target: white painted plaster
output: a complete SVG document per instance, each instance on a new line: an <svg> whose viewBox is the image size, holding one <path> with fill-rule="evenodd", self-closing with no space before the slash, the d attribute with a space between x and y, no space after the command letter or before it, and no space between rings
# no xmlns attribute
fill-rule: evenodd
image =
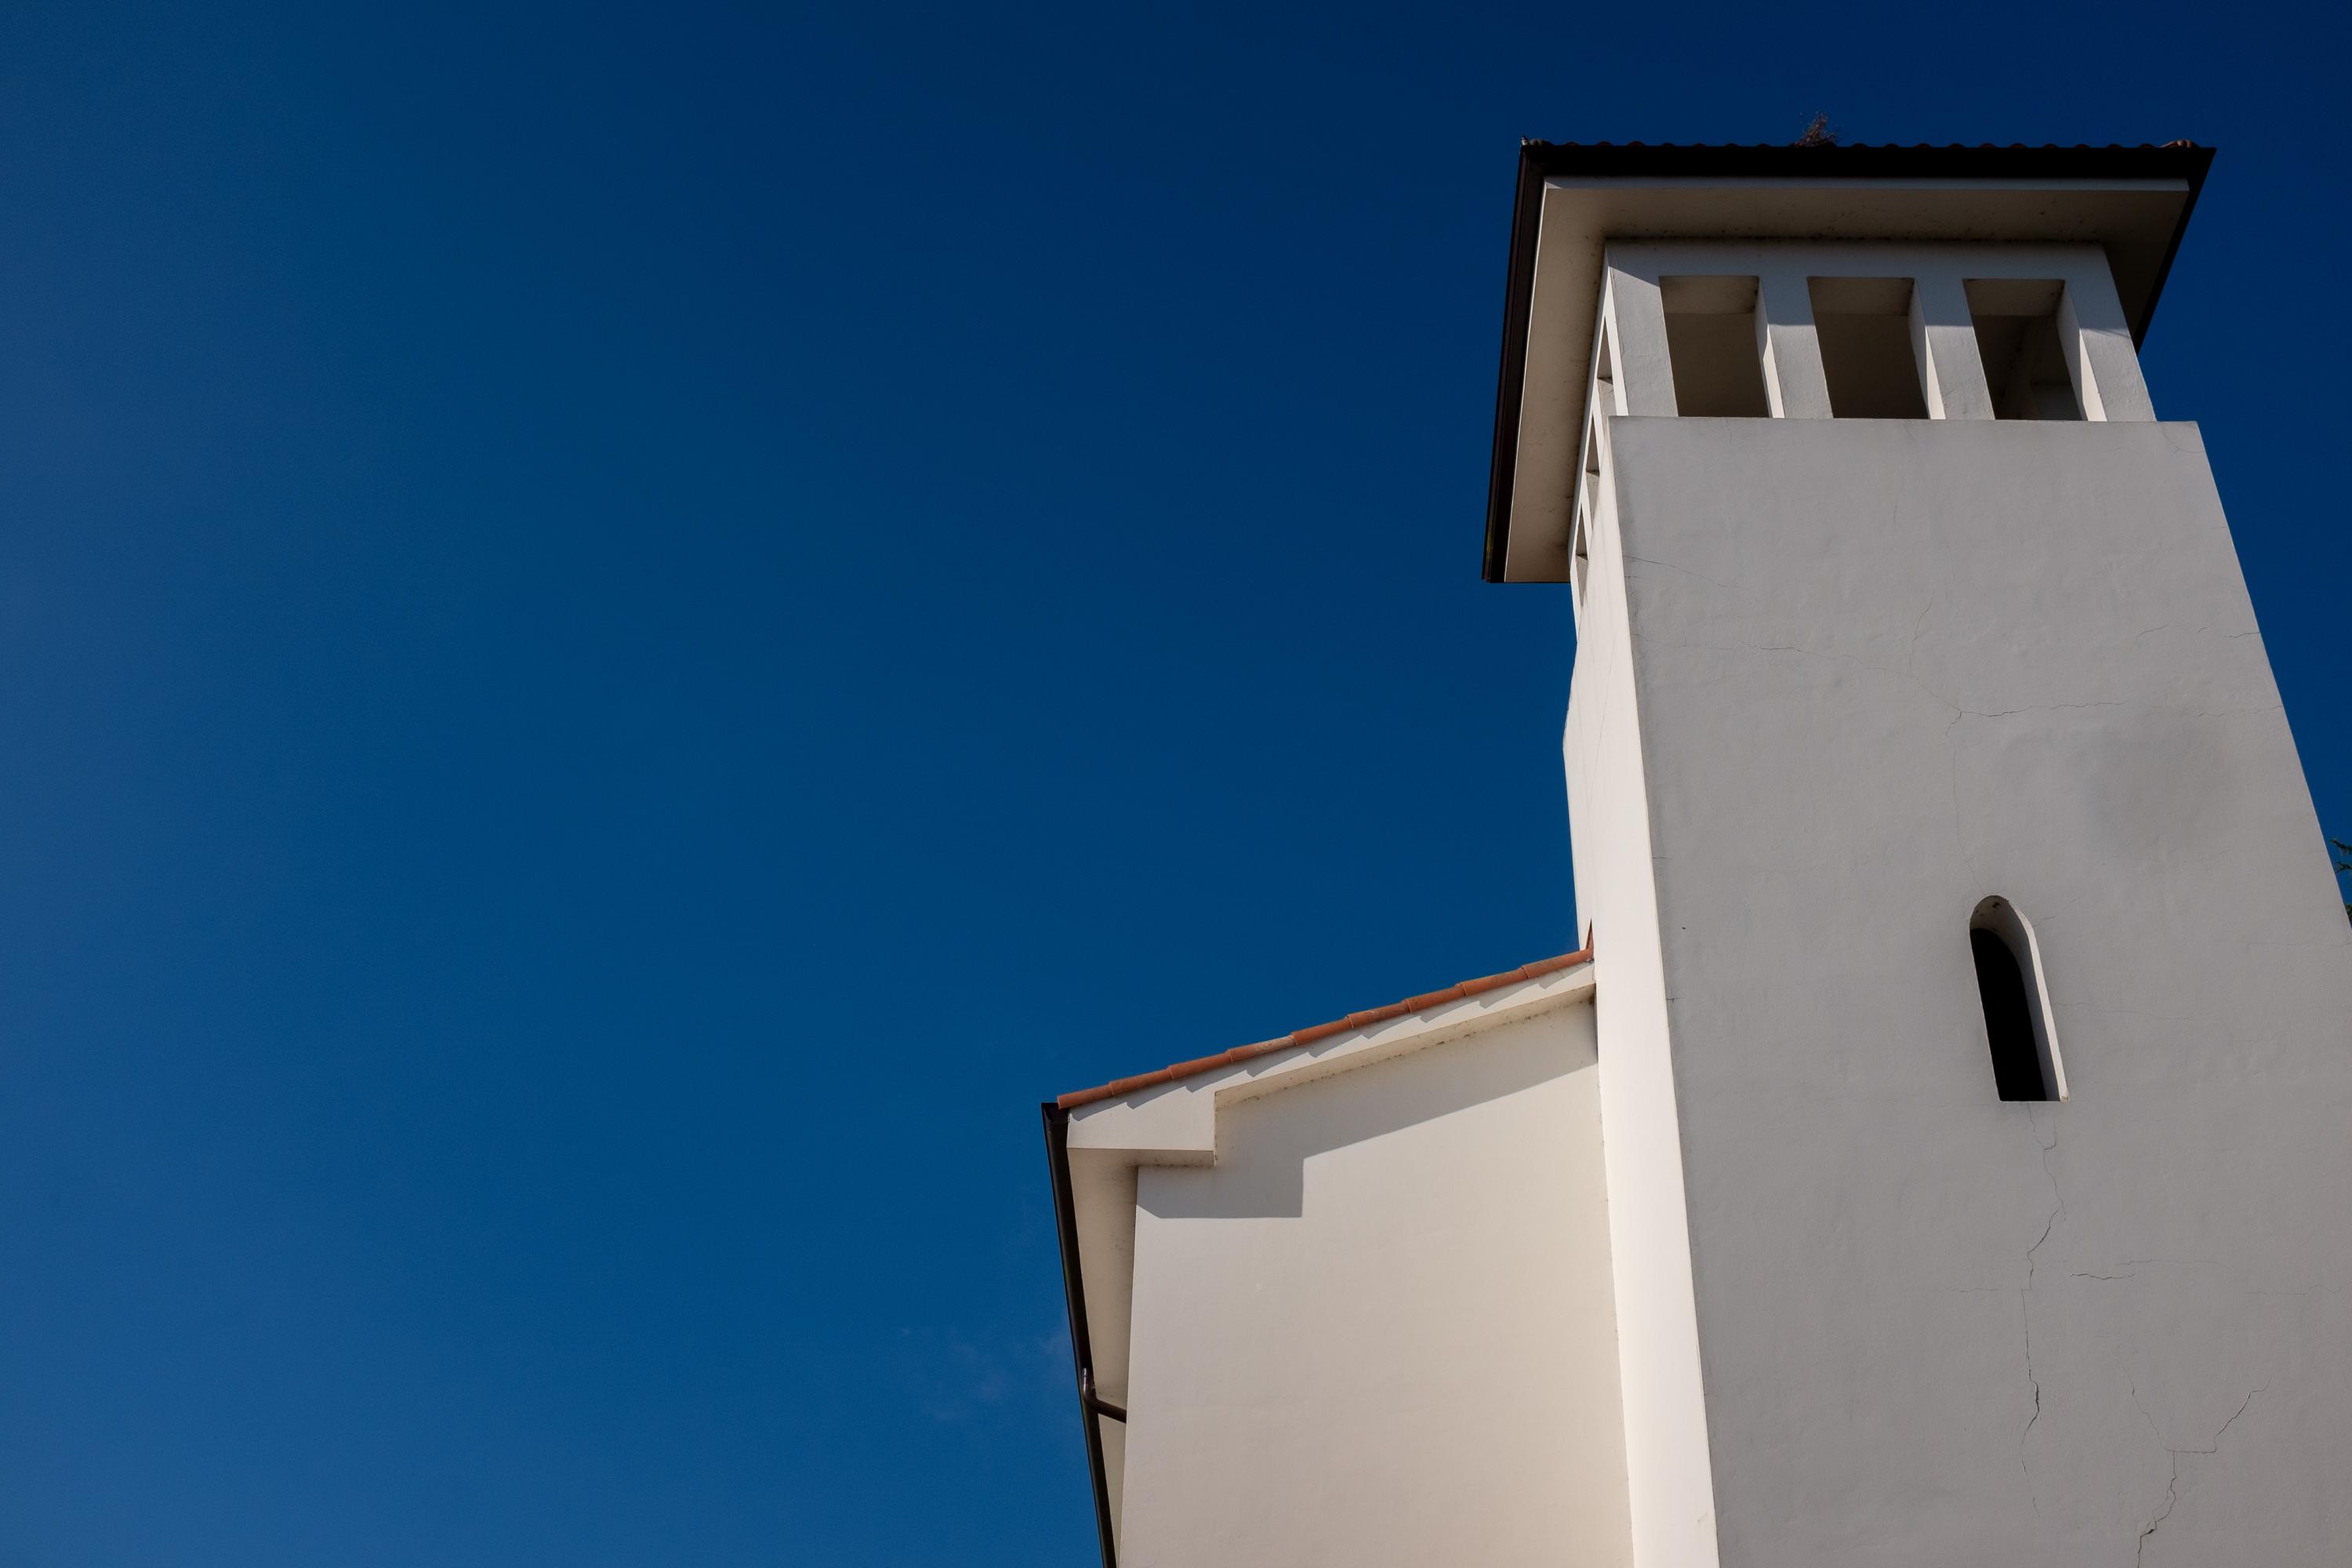
<svg viewBox="0 0 2352 1568"><path fill-rule="evenodd" d="M1534 1024L1557 1013L1588 1007L1595 991L1594 966L1588 963L1478 993L1474 995L1074 1110L1067 1129L1073 1201L1097 1391L1110 1405L1132 1405L1130 1367L1135 1321L1155 1311L1147 1291L1139 1306L1135 1263L1139 1167L1206 1167L1218 1158L1233 1109L1273 1095L1466 1040L1506 1026ZM1124 1542L1129 1426L1109 1417L1094 1416L1103 1438L1115 1538ZM1208 1327L1237 1342L1260 1333L1253 1315L1260 1298L1233 1278L1221 1317ZM1618 1443L1613 1405L1596 1428ZM1255 1438L1239 1431L1226 1440L1245 1449ZM1572 1021L1558 1026L1573 1033L1586 1026Z"/></svg>
<svg viewBox="0 0 2352 1568"><path fill-rule="evenodd" d="M1774 418L1830 418L1831 407L1812 310L1803 271L1777 267L1759 276L1759 339L1769 408Z"/></svg>
<svg viewBox="0 0 2352 1568"><path fill-rule="evenodd" d="M1591 1007L1570 1005L1521 1016L1469 1037L1235 1102L1221 1110L1214 1166L1143 1168L1138 1184L1132 1364L1120 1558L1127 1568L1248 1563L1413 1568L1433 1563L1618 1565L1629 1560Z"/></svg>
<svg viewBox="0 0 2352 1568"><path fill-rule="evenodd" d="M1231 1064L1079 1107L1072 1112L1068 1138L1072 1151L1117 1152L1132 1163L1208 1164L1217 1146L1216 1117L1222 1110L1245 1100L1373 1063L1591 997L1596 984L1591 963L1558 970Z"/></svg>
<svg viewBox="0 0 2352 1568"><path fill-rule="evenodd" d="M1616 413L1671 416L1677 412L1660 284L1654 272L1645 276L1622 272L1612 275L1603 305L1608 322L1608 342L1614 347Z"/></svg>
<svg viewBox="0 0 2352 1568"><path fill-rule="evenodd" d="M1912 346L1920 364L1923 390L1931 419L1993 419L1991 396L1962 279L1944 268L1930 268L1916 277L1911 307Z"/></svg>
<svg viewBox="0 0 2352 1568"><path fill-rule="evenodd" d="M2150 309L2170 242L2189 194L2183 180L1911 180L1553 179L1545 182L1531 283L1506 576L1511 582L1566 581L1575 457L1586 415L1590 367L1604 253L1610 246L1659 239L1870 241L1900 235L1925 243L2078 245L2098 248L2109 258L2116 289L2136 314Z"/></svg>
<svg viewBox="0 0 2352 1568"><path fill-rule="evenodd" d="M2352 1526L2352 943L2196 427L2126 418L2107 395L2105 422L1614 419L1567 738L1580 914L1597 922L1609 979L1596 998L1636 1563L1795 1568L1874 1564L2320 1564L2342 1561ZM2029 912L2072 1098L2063 1104L1997 1100L1966 934L1972 910L1996 892ZM1676 1228L1686 1230L1690 1317L1676 1298ZM1703 1365L1703 1414L1679 1378Z"/></svg>
<svg viewBox="0 0 2352 1568"><path fill-rule="evenodd" d="M2120 305L2104 271L2086 271L2067 276L2058 311L2061 342L2084 418L2093 420L2150 421L2156 418Z"/></svg>
<svg viewBox="0 0 2352 1568"><path fill-rule="evenodd" d="M1137 1165L1131 1158L1111 1152L1073 1149L1070 1152L1073 1203L1097 1393L1114 1405L1124 1404L1128 1385ZM1108 1417L1088 1415L1101 1436L1114 1536L1118 1529L1124 1472L1126 1433L1124 1425Z"/></svg>
<svg viewBox="0 0 2352 1568"><path fill-rule="evenodd" d="M1594 994L1601 1051L1600 1079L1633 1561L1644 1568L1710 1568L1717 1562L1710 1468L1675 1084L1652 858L1652 837L1642 770L1643 745L1627 626L1612 458L1591 523L1591 584L1581 621L1564 739L1580 928L1594 931L1596 967L1605 946L1607 984ZM1635 422L1610 419L1601 450L1612 453L1614 432ZM1762 429L1780 428L1781 421L1748 421Z"/></svg>
<svg viewBox="0 0 2352 1568"><path fill-rule="evenodd" d="M1612 244L1606 271L1609 297L1638 300L1664 277L1689 274L1757 276L1759 338L1769 401L1775 418L1826 418L1832 416L1808 282L1829 278L1901 279L1912 281L1912 342L1928 416L1937 419L1990 419L1994 413L1965 288L1969 279L2051 279L2064 285L2058 329L2086 419L2147 420L2154 416L2104 253L2093 247L2037 245L1742 242ZM1651 393L1635 407L1633 388L1621 386L1620 412L1671 413L1671 393Z"/></svg>

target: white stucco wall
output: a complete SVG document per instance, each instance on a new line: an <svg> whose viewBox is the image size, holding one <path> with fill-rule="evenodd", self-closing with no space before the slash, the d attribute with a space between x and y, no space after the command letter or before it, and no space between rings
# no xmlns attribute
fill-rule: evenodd
<svg viewBox="0 0 2352 1568"><path fill-rule="evenodd" d="M1580 667L1570 734L1580 909L1599 925L1603 1097L1618 1067L1613 1007L1639 1011L1624 1040L1637 1136L1654 1140L1662 1106L1678 1124L1668 1148L1622 1152L1612 1101L1611 1173L1620 1199L1654 1203L1679 1182L1686 1215L1706 1421L1644 1449L1645 1394L1674 1394L1671 1344L1646 1373L1627 1335L1636 1539L1646 1473L1665 1487L1703 1457L1726 1568L1830 1568L1841 1564L2324 1564L2352 1547L2352 943L2196 428L2183 424L1616 418L1611 427L1630 673ZM2070 1101L2026 1106L1996 1100L1966 933L1971 910L1996 893L2033 921L2062 1037ZM1695 1491L1653 1501L1651 1564L1695 1563L1704 1547L1668 1537ZM1641 1259L1621 1211L1619 1275L1670 1308L1670 1265ZM1643 991L1627 974L1654 951L1672 1055L1666 1081ZM1588 602L1582 659L1602 655L1608 621ZM1655 926L1633 928L1645 867L1654 868ZM1626 864L1605 835L1647 827Z"/></svg>
<svg viewBox="0 0 2352 1568"><path fill-rule="evenodd" d="M1138 1179L1120 1558L1126 1568L1250 1563L1304 1565L1546 1564L1612 1568L1628 1561L1617 1368L1591 1005L1577 1003L1219 1110L1213 1166L1142 1168Z"/></svg>
<svg viewBox="0 0 2352 1568"><path fill-rule="evenodd" d="M1564 741L1579 919L1607 960L1607 985L1594 998L1599 1034L1605 1046L1599 1069L1628 1468L1630 1525L1635 1562L1646 1568L1713 1568L1715 1521L1664 969L1643 767L1642 717L1636 703L1613 489L1603 482L1589 531L1590 560ZM1622 425L1612 420L1597 432L1605 482L1612 468L1609 435Z"/></svg>

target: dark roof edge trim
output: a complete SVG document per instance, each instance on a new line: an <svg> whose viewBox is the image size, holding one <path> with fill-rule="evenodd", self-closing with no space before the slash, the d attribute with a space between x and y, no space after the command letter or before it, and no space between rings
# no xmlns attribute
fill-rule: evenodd
<svg viewBox="0 0 2352 1568"><path fill-rule="evenodd" d="M1045 1141L1074 1361L1074 1371L1103 1568L1117 1568L1117 1555L1102 1437L1092 1395L1094 1378L1067 1141L1069 1112L1051 1100L1040 1106Z"/></svg>
<svg viewBox="0 0 2352 1568"><path fill-rule="evenodd" d="M1584 144L1522 142L1510 238L1504 329L1481 578L1493 584L1505 581L1536 248L1544 180L1556 174L1589 177L1896 178L2182 178L2189 192L2155 280L2148 309L2132 327L2135 347L2142 344L2214 156L2214 149L2182 141L2159 146L1948 146Z"/></svg>
<svg viewBox="0 0 2352 1568"><path fill-rule="evenodd" d="M2215 154L2214 149L2183 143L2174 150L2186 154L2184 161L2188 166L2180 172L2189 187L2179 218L2153 280L2147 310L2133 327L2133 340L2136 352L2144 342L2156 309L2158 304Z"/></svg>
<svg viewBox="0 0 2352 1568"><path fill-rule="evenodd" d="M1522 158L1545 176L1611 177L1876 178L1991 179L2029 178L2136 179L2176 177L2200 181L2214 150L2186 141L2157 145L1836 144L1807 147L1788 144L1556 143L1533 139L1521 142Z"/></svg>
<svg viewBox="0 0 2352 1568"><path fill-rule="evenodd" d="M1537 237L1539 227L1543 175L1531 150L1543 143L1523 143L1517 174L1507 275L1506 306L1496 402L1496 426L1491 459L1487 522L1482 563L1482 579L1492 584L1505 581L1508 523L1512 502Z"/></svg>

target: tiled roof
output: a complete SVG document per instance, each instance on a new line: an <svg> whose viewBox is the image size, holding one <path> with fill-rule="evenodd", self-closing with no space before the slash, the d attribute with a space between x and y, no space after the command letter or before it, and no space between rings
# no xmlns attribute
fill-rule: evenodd
<svg viewBox="0 0 2352 1568"><path fill-rule="evenodd" d="M1587 946L1578 952L1537 961L1506 972L1460 982L1451 986L1292 1032L1287 1035L1058 1096L1056 1105L1066 1110L1241 1063L1267 1054L1310 1044L1324 1038L1454 1002L1507 985L1530 980L1590 961L1592 951L1589 933Z"/></svg>
<svg viewBox="0 0 2352 1568"><path fill-rule="evenodd" d="M1648 143L1641 142L1554 142L1528 138L1526 144L1567 149L1646 148L1653 150L1712 151L1807 145L1810 151L1969 151L1972 150L2090 151L2195 148L2200 144L2189 140L2176 140L2162 143L1872 143L1836 142L1815 143Z"/></svg>

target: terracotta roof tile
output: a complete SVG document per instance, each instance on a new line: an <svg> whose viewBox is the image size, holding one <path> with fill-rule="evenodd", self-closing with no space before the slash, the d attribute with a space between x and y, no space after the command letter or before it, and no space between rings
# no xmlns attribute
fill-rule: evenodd
<svg viewBox="0 0 2352 1568"><path fill-rule="evenodd" d="M1809 152L1911 152L2021 151L2043 153L2063 152L2133 152L2200 147L2194 140L2178 139L2162 143L2096 143L1952 142L1875 143L1838 141L1814 143L1778 142L1554 142L1528 137L1522 142L1527 145L1579 150L1637 149L1670 152L1708 152L1763 150L1801 145Z"/></svg>
<svg viewBox="0 0 2352 1568"><path fill-rule="evenodd" d="M1540 977L1590 961L1593 950L1589 931L1585 947L1577 952L1531 963L1503 973L1466 980L1448 987L1302 1029L1280 1037L1058 1096L1056 1105L1066 1110L1235 1065L1275 1052L1296 1047L1473 996L1499 987Z"/></svg>

